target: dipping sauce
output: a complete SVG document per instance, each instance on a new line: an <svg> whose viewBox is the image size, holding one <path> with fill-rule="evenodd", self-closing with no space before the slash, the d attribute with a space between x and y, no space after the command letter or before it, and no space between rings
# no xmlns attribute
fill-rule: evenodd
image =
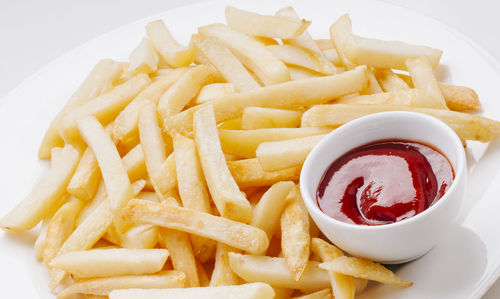
<svg viewBox="0 0 500 299"><path fill-rule="evenodd" d="M319 208L328 216L347 223L366 225L380 225L392 223L415 216L425 210L442 197L454 180L454 171L448 159L439 151L429 146L416 142L404 140L382 140L359 147L348 152L332 163L324 175L318 187L316 197Z"/></svg>

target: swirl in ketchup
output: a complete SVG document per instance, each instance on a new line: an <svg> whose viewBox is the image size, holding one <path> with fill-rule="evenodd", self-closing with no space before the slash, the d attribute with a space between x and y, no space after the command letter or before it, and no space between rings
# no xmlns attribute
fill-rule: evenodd
<svg viewBox="0 0 500 299"><path fill-rule="evenodd" d="M344 222L365 225L383 225L403 220L419 214L441 198L453 182L454 176L453 168L447 158L437 150L427 145L411 141L401 140L383 140L359 147L348 152L332 163L324 175L317 189L317 199L318 205L323 212L331 217Z"/></svg>

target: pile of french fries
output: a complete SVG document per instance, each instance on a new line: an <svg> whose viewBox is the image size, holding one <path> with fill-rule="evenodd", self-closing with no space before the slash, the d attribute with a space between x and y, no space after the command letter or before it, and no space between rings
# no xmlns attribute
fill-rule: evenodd
<svg viewBox="0 0 500 299"><path fill-rule="evenodd" d="M79 293L91 298L284 298L352 298L366 287L368 280L403 287L412 286L381 265L364 259L347 256L322 236L306 211L298 186L301 166L311 149L329 132L351 120L375 112L394 110L416 111L436 117L447 123L461 139L488 142L500 134L500 122L464 112L480 109L478 97L472 89L438 82L433 72L442 54L441 50L399 42L375 40L354 35L348 14L341 17L330 26L330 39L316 40L306 31L311 22L301 19L291 6L281 9L273 15L262 15L227 6L225 24L212 24L200 27L187 47L178 43L160 19L146 25L146 35L131 53L129 63L100 60L49 126L38 152L40 159L50 159L50 169L25 199L0 220L3 229L17 233L39 227L39 236L34 245L36 257L48 267L50 289L62 299Z"/></svg>

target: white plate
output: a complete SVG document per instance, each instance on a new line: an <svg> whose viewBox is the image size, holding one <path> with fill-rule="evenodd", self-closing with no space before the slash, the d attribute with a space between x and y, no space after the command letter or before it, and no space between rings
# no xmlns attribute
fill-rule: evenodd
<svg viewBox="0 0 500 299"><path fill-rule="evenodd" d="M183 43L187 42L198 26L214 22L224 22L224 6L229 3L241 8L269 14L284 6L293 5L302 17L314 21L309 30L315 38L328 38L328 28L339 15L350 12L356 34L370 37L399 40L427 45L444 50L444 55L437 71L439 78L445 82L469 86L476 90L483 103L483 114L500 120L500 105L498 101L499 67L497 63L469 40L443 24L409 10L384 3L366 0L346 1L311 0L307 1L259 1L227 1L205 2L168 11L123 27L90 41L53 62L29 78L0 101L0 164L3 170L1 189L3 193L0 215L4 214L26 195L48 166L47 162L36 160L37 148L50 121L99 58L127 59L129 53L144 34L144 24L153 19L162 17L175 37ZM488 145L474 143L468 148L469 170L469 187L462 215L462 224L454 228L430 253L416 261L397 268L398 275L415 283L413 287L405 289L373 284L358 298L479 298L499 276L500 254L500 239L498 235L500 202L497 197L500 190L500 178L497 166L500 162L500 142ZM47 289L48 274L45 268L34 259L32 245L36 235L32 232L17 235L0 232L0 277L3 298L54 298Z"/></svg>

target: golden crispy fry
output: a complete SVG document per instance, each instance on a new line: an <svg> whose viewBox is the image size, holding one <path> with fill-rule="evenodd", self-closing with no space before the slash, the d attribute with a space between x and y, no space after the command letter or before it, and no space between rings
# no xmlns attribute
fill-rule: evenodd
<svg viewBox="0 0 500 299"><path fill-rule="evenodd" d="M221 98L216 99L209 104L213 105L216 122L219 123L231 119L237 118L242 115L244 108L258 106L272 108L289 108L300 107L324 103L341 96L359 91L365 88L368 81L367 72L365 67L359 67L355 69L338 75L298 80L258 89L252 91L225 96ZM191 132L193 124L193 116L195 111L206 105L206 104L197 107L193 107L182 112L165 120L164 125L167 130L176 130L183 134ZM271 97L274 101L268 101Z"/></svg>
<svg viewBox="0 0 500 299"><path fill-rule="evenodd" d="M300 120L302 115L302 111L291 110L270 108L254 107L248 107L243 110L241 121L241 125L242 129L247 130L251 130L269 128L296 128L300 126Z"/></svg>
<svg viewBox="0 0 500 299"><path fill-rule="evenodd" d="M148 74L157 71L159 58L151 42L148 38L143 38L139 44L131 53L129 57L129 65L128 72L133 75L140 73L144 73Z"/></svg>
<svg viewBox="0 0 500 299"><path fill-rule="evenodd" d="M251 221L251 207L244 195L239 189L227 166L221 147L215 121L214 113L211 104L194 112L194 119L195 139L201 164L206 181L215 204L219 212L223 217L247 223Z"/></svg>
<svg viewBox="0 0 500 299"><path fill-rule="evenodd" d="M101 178L101 174L94 154L90 148L87 148L84 152L74 173L67 187L67 191L72 195L81 200L86 201L92 199L94 196Z"/></svg>
<svg viewBox="0 0 500 299"><path fill-rule="evenodd" d="M51 149L55 147L60 147L64 146L64 142L60 135L59 129L61 124L60 123L66 114L75 107L77 107L98 96L114 82L120 77L123 72L122 64L109 59L103 59L98 62L79 87L70 98L62 109L51 122L49 127L46 132L38 151L38 155L40 159L49 159L51 154Z"/></svg>
<svg viewBox="0 0 500 299"><path fill-rule="evenodd" d="M225 11L226 21L230 27L240 32L255 36L275 38L281 38L285 39L290 38L295 38L301 35L307 28L311 22L295 18L283 16L277 16L263 15L238 9L231 6L227 6Z"/></svg>
<svg viewBox="0 0 500 299"><path fill-rule="evenodd" d="M257 254L261 253L267 249L269 242L265 233L261 230L245 224L228 219L188 209L146 201L132 200L125 210L124 219L128 221L148 223L155 224L167 228L183 231L192 234L201 236L218 241L233 247L252 253Z"/></svg>
<svg viewBox="0 0 500 299"><path fill-rule="evenodd" d="M236 91L234 83L211 83L213 84L208 84L202 87L200 91L194 100L194 104L192 100L191 103L194 105L198 105L203 103L208 102L216 98L235 93Z"/></svg>
<svg viewBox="0 0 500 299"><path fill-rule="evenodd" d="M257 159L253 158L254 159L246 159L228 162L228 167L237 184L242 188L257 186L269 186L277 182L285 180L298 180L300 175L300 167L292 167L283 169L276 171L264 171Z"/></svg>
<svg viewBox="0 0 500 299"><path fill-rule="evenodd" d="M52 155L51 168L44 178L37 184L28 196L6 215L0 221L0 227L6 230L15 231L24 231L32 228L38 224L42 219L51 215L59 207L67 186L77 166L80 156L77 150L70 145L66 145L63 149L54 147Z"/></svg>
<svg viewBox="0 0 500 299"><path fill-rule="evenodd" d="M452 85L445 84L443 83L439 83L440 88L443 95L446 101L447 106L452 110L459 111L470 110L475 111L480 109L481 105L478 96L474 90L467 87Z"/></svg>
<svg viewBox="0 0 500 299"><path fill-rule="evenodd" d="M58 295L58 299L63 299L78 293L108 296L113 290L135 289L155 289L180 288L184 286L185 276L181 271L172 270L170 271L164 271L156 274L135 276L136 275L99 278L84 280L71 285L65 289Z"/></svg>
<svg viewBox="0 0 500 299"><path fill-rule="evenodd" d="M241 252L236 249L226 245L222 243L217 243L216 257L215 262L214 269L210 281L210 286L236 285L241 284L241 279L237 275L233 273L229 265L228 252Z"/></svg>
<svg viewBox="0 0 500 299"><path fill-rule="evenodd" d="M218 132L223 152L246 158L256 158L256 151L259 145L265 142L279 141L299 138L329 133L332 130L323 128L272 128L268 129L246 130L229 130L219 129Z"/></svg>
<svg viewBox="0 0 500 299"><path fill-rule="evenodd" d="M217 299L231 299L235 298L242 299L270 299L274 298L274 293L272 288L268 284L258 283L245 284L241 285L231 286L205 287L201 288L179 289L164 289L148 290L146 289L116 290L110 293L110 299L140 299L144 298L155 299L189 299L194 298Z"/></svg>
<svg viewBox="0 0 500 299"><path fill-rule="evenodd" d="M351 276L333 272L334 271L328 271L329 276L331 280L332 291L335 298L340 299L350 299L354 298L355 293L355 289L354 280ZM320 257L322 261L327 262L331 261L338 257L343 256L342 252L334 246L321 239L317 238L313 238L311 241L311 247L312 251Z"/></svg>
<svg viewBox="0 0 500 299"><path fill-rule="evenodd" d="M415 87L421 89L425 90L435 98L438 99L442 109L448 109L437 80L436 79L431 65L429 61L426 57L419 57L417 58L412 58L407 60L406 63L409 72L412 78L412 81Z"/></svg>
<svg viewBox="0 0 500 299"><path fill-rule="evenodd" d="M187 66L191 64L194 58L194 51L191 47L187 48L182 46L174 39L162 20L158 20L150 22L146 26L146 31L148 36L151 40L155 49L157 50L160 55L170 66L174 67L178 67Z"/></svg>
<svg viewBox="0 0 500 299"><path fill-rule="evenodd" d="M336 103L350 104L387 105L394 105L429 108L442 109L443 107L440 99L427 91L423 89L408 89L397 91L376 93L376 94L356 96L339 99Z"/></svg>
<svg viewBox="0 0 500 299"><path fill-rule="evenodd" d="M316 136L311 136L286 140L260 143L256 151L256 156L262 167L265 171L275 171L293 167L301 166L309 153L319 141L320 141L327 135L314 135Z"/></svg>
<svg viewBox="0 0 500 299"><path fill-rule="evenodd" d="M316 127L333 126L335 127L362 116L374 113L386 111L410 111L422 113L438 118L450 126L462 140L477 140L483 142L487 142L495 138L500 135L500 122L480 116L440 109L420 108L397 106L367 105L355 105L335 104L333 105L319 105L312 108L305 112L302 118L302 127L310 127L308 126Z"/></svg>
<svg viewBox="0 0 500 299"><path fill-rule="evenodd" d="M334 272L370 280L374 280L386 284L403 287L410 287L413 283L400 279L392 272L381 265L365 259L352 257L340 256L329 262L326 262L319 265L320 268Z"/></svg>

